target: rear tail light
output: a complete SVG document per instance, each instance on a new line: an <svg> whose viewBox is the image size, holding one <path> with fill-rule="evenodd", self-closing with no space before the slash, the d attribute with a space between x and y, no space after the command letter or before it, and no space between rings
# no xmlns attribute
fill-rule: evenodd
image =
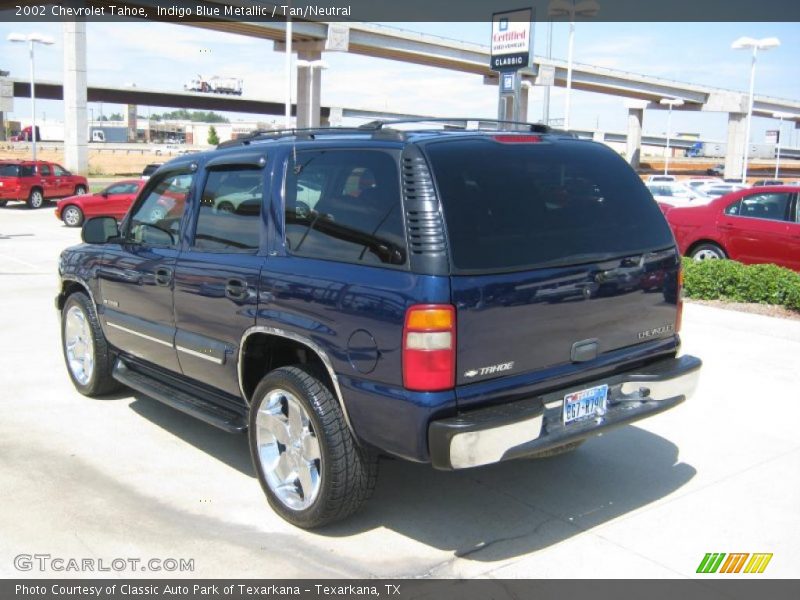
<svg viewBox="0 0 800 600"><path fill-rule="evenodd" d="M682 324L683 302L683 296L684 274L683 267L681 266L678 271L677 292L677 311L675 328L675 332L679 334Z"/></svg>
<svg viewBox="0 0 800 600"><path fill-rule="evenodd" d="M406 312L403 334L403 382L406 389L418 391L437 391L454 388L455 383L455 329L456 323L454 306L445 304L413 305Z"/></svg>

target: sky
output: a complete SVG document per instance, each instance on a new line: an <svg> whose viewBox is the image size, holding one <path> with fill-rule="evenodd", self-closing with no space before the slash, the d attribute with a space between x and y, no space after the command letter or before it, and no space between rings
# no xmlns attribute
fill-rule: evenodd
<svg viewBox="0 0 800 600"><path fill-rule="evenodd" d="M743 91L749 87L750 52L730 49L731 42L740 36L780 38L781 47L758 53L755 94L800 100L800 23L619 23L589 22L576 24L574 61L679 81ZM88 23L87 31L89 83L180 90L195 74L229 76L244 79L244 96L283 101L284 56L272 50L272 42L165 23ZM497 87L485 85L479 76L399 62L339 53L324 53L328 69L323 73L322 102L326 105L442 116L496 117ZM5 41L8 33L37 31L54 37L54 46L36 48L37 79L62 80L63 69L61 24L55 23L0 23L0 69L11 71L13 77L28 77L27 48ZM625 132L628 114L622 98L572 90L571 127ZM485 45L489 43L490 23L410 23L385 23L383 25ZM725 140L727 119L725 113L673 112L671 132L693 132L711 140ZM552 57L567 59L568 23L553 24ZM644 134L664 134L667 127L667 111L646 111L643 126ZM38 101L36 118L61 119L63 115L60 101ZM777 119L753 118L752 142L763 143L766 130L777 128ZM548 23L536 23L534 30L534 54L545 56ZM530 97L528 119L539 122L542 116L542 90L538 87ZM565 88L553 88L551 95L551 118L563 117ZM29 118L30 101L16 98L11 119ZM785 123L782 136L787 145L800 146L800 131ZM104 104L103 115L124 111L122 106ZM233 119L253 120L252 116L232 115ZM102 107L91 104L96 118Z"/></svg>

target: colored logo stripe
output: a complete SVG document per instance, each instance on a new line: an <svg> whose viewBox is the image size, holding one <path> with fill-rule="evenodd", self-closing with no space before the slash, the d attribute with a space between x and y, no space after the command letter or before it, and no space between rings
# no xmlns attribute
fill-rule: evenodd
<svg viewBox="0 0 800 600"><path fill-rule="evenodd" d="M773 555L772 553L762 553L758 554L753 554L745 569L744 573L763 573L771 559Z"/></svg>
<svg viewBox="0 0 800 600"><path fill-rule="evenodd" d="M716 573L726 553L707 553L704 557L697 569L697 573Z"/></svg>
<svg viewBox="0 0 800 600"><path fill-rule="evenodd" d="M763 573L771 560L773 553L757 553L753 554L745 553L706 553L696 571L698 573L725 573L729 574L742 572L744 566L744 573Z"/></svg>

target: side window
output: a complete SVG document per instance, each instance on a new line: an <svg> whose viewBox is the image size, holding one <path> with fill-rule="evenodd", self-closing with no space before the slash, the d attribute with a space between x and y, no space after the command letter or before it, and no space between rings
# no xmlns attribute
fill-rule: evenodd
<svg viewBox="0 0 800 600"><path fill-rule="evenodd" d="M725 214L730 215L739 215L740 213L741 199L739 199L729 205L725 210Z"/></svg>
<svg viewBox="0 0 800 600"><path fill-rule="evenodd" d="M34 172L34 167L31 165L21 165L19 172L19 177L33 177L35 173Z"/></svg>
<svg viewBox="0 0 800 600"><path fill-rule="evenodd" d="M56 176L67 176L71 174L68 172L60 166L56 164L52 164L53 170L53 174Z"/></svg>
<svg viewBox="0 0 800 600"><path fill-rule="evenodd" d="M402 213L397 162L391 154L379 151L341 150L297 152L296 164L290 159L285 193L286 199L285 213L287 250L292 254L328 260L365 263L379 265L404 265L407 254Z"/></svg>
<svg viewBox="0 0 800 600"><path fill-rule="evenodd" d="M744 197L741 201L741 205L737 214L743 217L756 218L782 221L787 220L787 211L789 204L790 194L784 193L768 193L764 194L757 194Z"/></svg>
<svg viewBox="0 0 800 600"><path fill-rule="evenodd" d="M263 197L263 170L248 168L234 168L223 170L213 170L209 172L201 199L193 245L195 249L203 251L232 252L251 252L259 249L261 225L261 212Z"/></svg>
<svg viewBox="0 0 800 600"><path fill-rule="evenodd" d="M179 240L180 222L183 215L187 199L194 177L193 173L181 174L172 173L161 177L154 186L149 187L149 192L140 198L131 213L126 240L130 242L162 246L177 246Z"/></svg>
<svg viewBox="0 0 800 600"><path fill-rule="evenodd" d="M128 193L129 186L125 184L116 184L107 188L105 191L106 194L111 195L121 194Z"/></svg>
<svg viewBox="0 0 800 600"><path fill-rule="evenodd" d="M39 172L41 176L50 176L51 174L51 170L49 165L45 164L41 164L39 167Z"/></svg>

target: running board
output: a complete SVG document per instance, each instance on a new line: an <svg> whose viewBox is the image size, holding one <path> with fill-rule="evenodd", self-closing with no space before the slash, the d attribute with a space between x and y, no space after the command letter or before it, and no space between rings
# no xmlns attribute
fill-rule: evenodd
<svg viewBox="0 0 800 600"><path fill-rule="evenodd" d="M173 408L197 418L211 425L231 433L241 433L246 430L247 424L244 416L236 412L219 406L213 402L187 393L179 388L168 385L138 372L129 367L122 359L118 358L113 369L112 376L118 381L131 388L157 400Z"/></svg>

